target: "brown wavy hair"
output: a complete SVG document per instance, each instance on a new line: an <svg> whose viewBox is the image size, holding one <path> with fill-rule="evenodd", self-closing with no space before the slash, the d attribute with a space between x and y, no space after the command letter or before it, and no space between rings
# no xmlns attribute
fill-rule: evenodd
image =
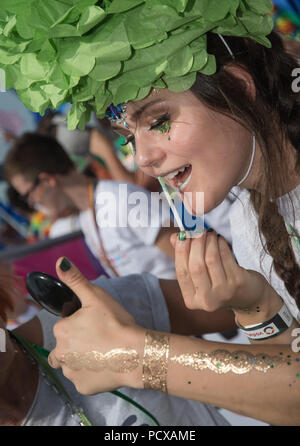
<svg viewBox="0 0 300 446"><path fill-rule="evenodd" d="M284 220L280 214L277 205L272 199L283 195L286 179L292 170L284 150L287 143L291 143L295 151L296 159L296 171L300 173L300 101L299 94L294 93L292 89L293 78L292 73L299 65L294 57L286 52L280 36L273 32L269 37L272 43L272 49L267 48L248 38L225 37L235 57L234 61L218 35L210 33L208 37L208 48L210 53L216 55L217 63L217 70L216 74L208 76L198 73L196 82L190 91L211 109L234 119L255 135L262 151L262 162L259 183L261 193L255 190L250 190L250 196L251 202L258 216L258 223L261 240L265 251L273 257L273 267L278 275L283 281L288 292L295 300L300 310L300 268L296 261L291 242L291 237L286 228ZM247 95L244 83L236 78L225 67L229 64L239 65L251 75L256 89L256 96L253 100Z"/></svg>

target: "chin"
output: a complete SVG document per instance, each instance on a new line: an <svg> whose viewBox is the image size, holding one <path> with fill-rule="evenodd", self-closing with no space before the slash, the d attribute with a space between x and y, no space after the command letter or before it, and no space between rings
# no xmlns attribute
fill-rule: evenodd
<svg viewBox="0 0 300 446"><path fill-rule="evenodd" d="M225 198L225 195L221 200L217 200L212 197L208 197L208 194L200 193L186 193L185 195L181 194L181 198L184 204L185 208L192 216L196 217L200 217L216 208Z"/></svg>

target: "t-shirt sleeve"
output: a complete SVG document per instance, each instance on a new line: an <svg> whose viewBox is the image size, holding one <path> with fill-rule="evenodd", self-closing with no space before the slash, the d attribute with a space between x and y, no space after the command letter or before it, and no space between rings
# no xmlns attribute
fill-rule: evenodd
<svg viewBox="0 0 300 446"><path fill-rule="evenodd" d="M134 318L136 323L144 328L164 332L170 332L170 324L167 306L159 284L159 279L151 274L145 273L140 275L136 274L117 278L109 278L102 276L92 282L105 290L129 312ZM36 314L41 323L43 331L44 348L50 350L55 349L56 341L53 332L53 327L60 318L44 310Z"/></svg>
<svg viewBox="0 0 300 446"><path fill-rule="evenodd" d="M119 231L123 230L130 231L133 237L138 238L146 245L150 246L154 244L160 230L163 225L168 226L172 220L169 207L164 197L163 193L151 193L147 190L131 183L122 183L114 181L105 180L100 182L96 191L96 215L98 214L100 200L100 194L107 192L112 193L115 199L110 202L117 206L116 211L111 210L113 217L117 218Z"/></svg>
<svg viewBox="0 0 300 446"><path fill-rule="evenodd" d="M165 300L159 284L159 279L147 272L142 274L136 274L115 278L100 277L93 283L103 288L115 298L134 318L137 324L145 328L165 332L170 332L170 327L169 314Z"/></svg>

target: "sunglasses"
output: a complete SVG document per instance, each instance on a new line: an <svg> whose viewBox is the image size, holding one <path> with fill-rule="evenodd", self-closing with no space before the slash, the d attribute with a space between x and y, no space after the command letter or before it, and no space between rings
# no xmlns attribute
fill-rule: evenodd
<svg viewBox="0 0 300 446"><path fill-rule="evenodd" d="M26 202L28 202L30 196L33 192L38 186L41 182L40 178L38 177L37 177L34 182L29 191L25 194L19 194L21 199Z"/></svg>
<svg viewBox="0 0 300 446"><path fill-rule="evenodd" d="M26 286L29 292L36 302L49 312L57 316L64 317L69 316L82 307L81 302L70 288L58 279L50 275L36 271L28 274L26 278Z"/></svg>

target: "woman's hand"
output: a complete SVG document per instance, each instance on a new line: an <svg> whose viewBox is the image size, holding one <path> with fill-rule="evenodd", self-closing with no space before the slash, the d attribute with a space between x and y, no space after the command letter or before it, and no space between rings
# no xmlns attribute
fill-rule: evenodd
<svg viewBox="0 0 300 446"><path fill-rule="evenodd" d="M55 368L61 367L64 375L73 382L78 391L83 394L92 394L110 390L126 385L137 386L142 373L141 368L144 337L144 330L136 325L132 316L103 289L90 283L73 264L68 271L62 271L59 266L62 259L58 259L56 267L59 278L70 287L81 300L82 308L70 316L62 319L54 326L54 332L57 342L56 348L49 354L49 364ZM126 371L122 372L122 364Z"/></svg>
<svg viewBox="0 0 300 446"><path fill-rule="evenodd" d="M239 266L233 256L231 250L223 237L217 235L215 231L203 233L200 238L188 238L181 242L175 234L170 238L175 250L175 264L177 277L187 309L200 309L211 312L223 308L231 308L237 312L241 310L249 312L259 306L264 304L270 295L274 296L274 291L264 277L256 271L247 270Z"/></svg>

